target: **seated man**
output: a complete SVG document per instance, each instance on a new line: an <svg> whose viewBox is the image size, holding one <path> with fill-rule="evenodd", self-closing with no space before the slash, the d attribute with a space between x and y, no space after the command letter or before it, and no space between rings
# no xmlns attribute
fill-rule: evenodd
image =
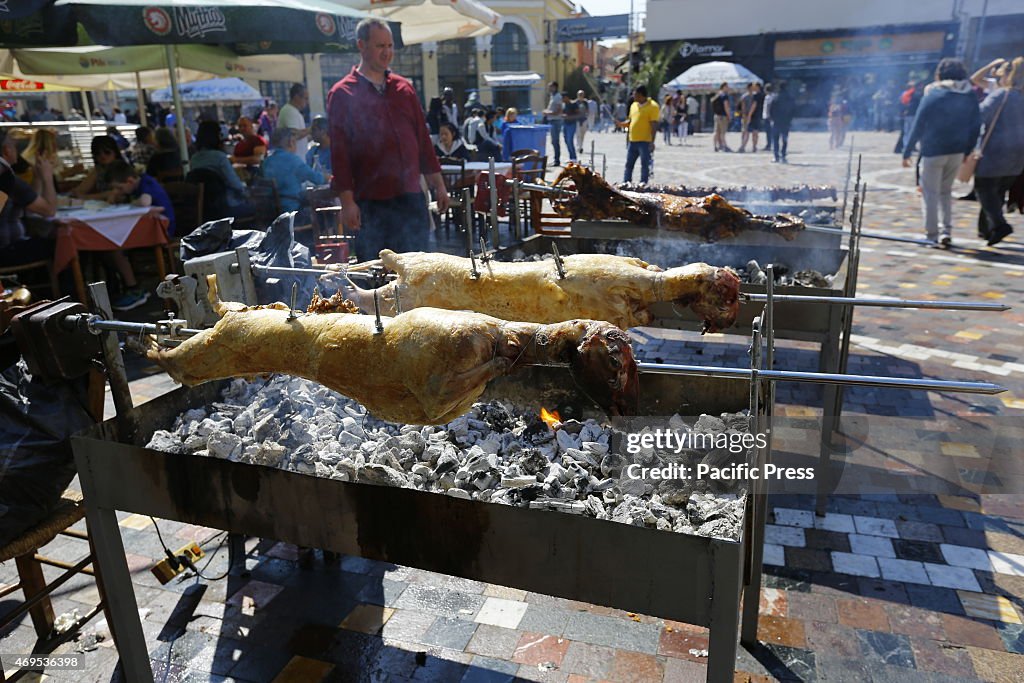
<svg viewBox="0 0 1024 683"><path fill-rule="evenodd" d="M258 166L262 161L267 151L267 143L264 138L256 134L255 127L251 119L242 116L237 123L238 131L242 139L236 143L231 159L233 163L243 164L247 166Z"/></svg>
<svg viewBox="0 0 1024 683"><path fill-rule="evenodd" d="M21 218L27 211L49 218L56 213L56 192L53 181L53 164L44 156L36 158L33 184L29 185L15 176L12 165L19 158L15 141L6 135L6 130L0 128L0 199L4 200L0 209L0 266L15 266L53 257L54 244L52 240L27 237Z"/></svg>
<svg viewBox="0 0 1024 683"><path fill-rule="evenodd" d="M296 147L293 128L277 127L272 135L272 152L263 162L261 168L262 177L274 180L277 188L282 211L296 211L301 208L302 184L307 182L319 185L325 182L324 175L310 168L295 152Z"/></svg>
<svg viewBox="0 0 1024 683"><path fill-rule="evenodd" d="M306 152L306 163L311 168L326 175L331 174L331 153L327 119L323 116L318 116L313 119L310 128L310 133L313 143Z"/></svg>

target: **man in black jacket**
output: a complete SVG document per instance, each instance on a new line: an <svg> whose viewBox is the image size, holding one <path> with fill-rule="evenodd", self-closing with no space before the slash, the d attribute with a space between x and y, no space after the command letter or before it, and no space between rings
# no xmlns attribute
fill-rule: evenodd
<svg viewBox="0 0 1024 683"><path fill-rule="evenodd" d="M777 93L772 102L770 110L771 118L771 144L775 163L788 163L787 157L788 139L791 124L795 114L796 103L788 91L787 84L782 81L777 84Z"/></svg>

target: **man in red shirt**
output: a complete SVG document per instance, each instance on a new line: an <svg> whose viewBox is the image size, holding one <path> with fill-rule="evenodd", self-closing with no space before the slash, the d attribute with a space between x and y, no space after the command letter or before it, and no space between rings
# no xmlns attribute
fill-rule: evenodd
<svg viewBox="0 0 1024 683"><path fill-rule="evenodd" d="M356 253L360 261L377 258L380 249L389 248L400 251L427 251L430 219L419 179L422 173L435 194L439 213L447 211L448 197L417 94L408 80L393 73L388 68L394 56L393 38L387 22L370 17L357 25L357 43L362 61L352 72L333 86L328 97L328 113L333 177L332 186L339 194L342 206L342 220L346 229L357 230Z"/></svg>
<svg viewBox="0 0 1024 683"><path fill-rule="evenodd" d="M240 117L237 122L237 126L242 138L235 146L231 160L235 163L244 164L248 166L258 166L267 152L267 141L256 134L253 122L248 117Z"/></svg>

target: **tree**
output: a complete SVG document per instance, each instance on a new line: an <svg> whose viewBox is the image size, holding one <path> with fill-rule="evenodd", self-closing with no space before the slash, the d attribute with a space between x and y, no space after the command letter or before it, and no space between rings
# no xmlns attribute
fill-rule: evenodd
<svg viewBox="0 0 1024 683"><path fill-rule="evenodd" d="M642 51L642 63L632 80L633 86L642 84L646 86L650 97L658 99L661 88L668 78L668 67L682 46L682 41L658 51L653 50L649 45L645 45Z"/></svg>

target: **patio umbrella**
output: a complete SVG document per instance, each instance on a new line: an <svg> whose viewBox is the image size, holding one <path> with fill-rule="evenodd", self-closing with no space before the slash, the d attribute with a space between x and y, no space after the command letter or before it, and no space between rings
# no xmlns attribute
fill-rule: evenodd
<svg viewBox="0 0 1024 683"><path fill-rule="evenodd" d="M260 92L238 78L221 78L198 81L180 87L180 100L185 103L230 102L240 102L261 101L263 97ZM152 93L151 100L158 103L165 103L171 101L173 96L169 88L163 88Z"/></svg>
<svg viewBox="0 0 1024 683"><path fill-rule="evenodd" d="M12 22L0 22L0 46L11 47L78 45L85 41L114 46L145 45L160 45L164 47L172 92L178 92L177 58L172 46L182 44L227 44L249 41L293 41L308 41L322 48L311 51L350 50L355 48L355 26L366 14L336 0L161 0L144 4L139 0L57 0L40 12ZM183 117L178 116L177 130L183 157L187 157ZM182 110L176 96L176 108Z"/></svg>
<svg viewBox="0 0 1024 683"><path fill-rule="evenodd" d="M758 76L740 64L718 61L713 61L694 66L682 73L670 82L664 84L663 88L671 90L717 90L723 82L734 88L745 87L748 83L763 82Z"/></svg>

